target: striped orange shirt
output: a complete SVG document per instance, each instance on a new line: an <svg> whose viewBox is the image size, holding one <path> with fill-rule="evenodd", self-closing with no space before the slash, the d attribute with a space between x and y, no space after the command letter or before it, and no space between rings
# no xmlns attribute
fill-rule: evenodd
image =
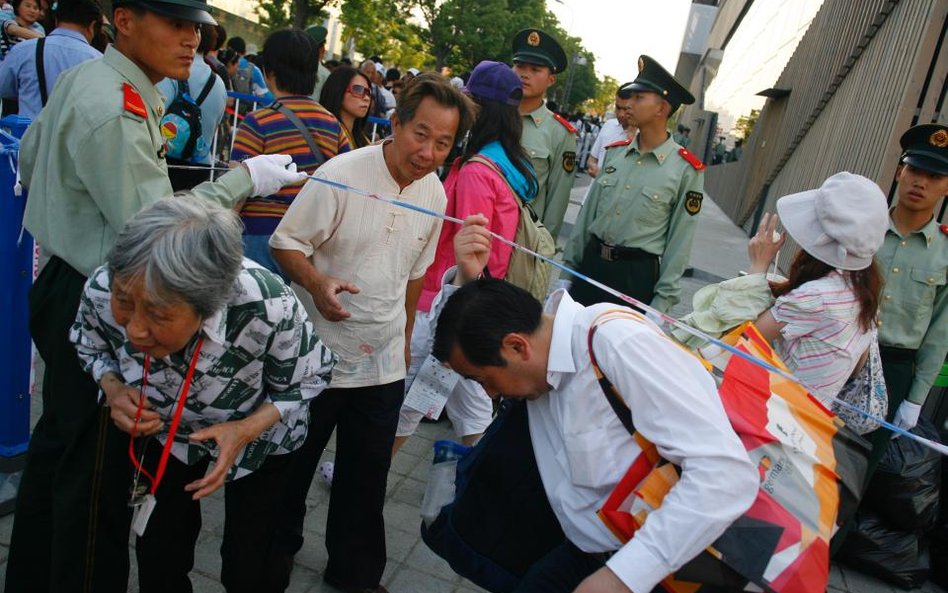
<svg viewBox="0 0 948 593"><path fill-rule="evenodd" d="M290 120L274 109L266 107L247 114L238 128L231 156L233 160L242 161L250 157L265 154L290 154L298 169L312 175L318 167L317 161L304 138ZM325 160L351 149L348 138L337 119L317 102L308 97L300 96L287 96L278 99L284 106L295 113L311 132ZM268 235L272 233L306 180L286 186L274 195L249 198L240 213L245 225L245 235Z"/></svg>

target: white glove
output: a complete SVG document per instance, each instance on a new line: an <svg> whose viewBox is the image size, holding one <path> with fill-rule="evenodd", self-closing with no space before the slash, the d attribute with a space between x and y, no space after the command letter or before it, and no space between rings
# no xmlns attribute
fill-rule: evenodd
<svg viewBox="0 0 948 593"><path fill-rule="evenodd" d="M902 429L909 431L916 426L921 410L922 406L906 400L901 403L893 420L893 424ZM901 435L897 433L892 436L893 439Z"/></svg>
<svg viewBox="0 0 948 593"><path fill-rule="evenodd" d="M290 155L280 154L260 155L245 160L242 164L246 166L250 174L253 185L253 196L268 196L275 193L288 184L294 183L306 178L308 174L301 172L297 172L296 166Z"/></svg>

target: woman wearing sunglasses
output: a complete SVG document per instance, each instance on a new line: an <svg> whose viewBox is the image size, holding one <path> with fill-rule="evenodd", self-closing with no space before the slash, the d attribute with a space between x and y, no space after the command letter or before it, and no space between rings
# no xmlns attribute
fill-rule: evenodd
<svg viewBox="0 0 948 593"><path fill-rule="evenodd" d="M327 79L320 94L319 101L322 106L336 116L342 125L344 131L348 137L350 145L354 148L362 147L371 143L366 131L367 125L367 117L372 101L371 87L367 78L352 67L342 66L333 71Z"/></svg>

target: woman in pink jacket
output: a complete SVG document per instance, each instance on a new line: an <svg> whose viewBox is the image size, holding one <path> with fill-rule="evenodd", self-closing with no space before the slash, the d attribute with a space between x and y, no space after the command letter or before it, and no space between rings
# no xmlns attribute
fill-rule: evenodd
<svg viewBox="0 0 948 593"><path fill-rule="evenodd" d="M537 194L537 181L530 159L521 145L522 120L517 109L522 96L522 83L507 64L483 60L474 69L464 90L479 104L480 111L461 156L454 162L444 185L448 199L446 214L462 219L472 214L483 213L489 220L489 229L510 240L514 239L520 215L519 199L529 203ZM440 291L442 274L455 263L453 239L459 228L455 223L445 223L442 227L434 262L428 269L418 307L422 311L429 311L432 299ZM496 240L492 245L487 270L491 277L502 278L506 276L512 248Z"/></svg>

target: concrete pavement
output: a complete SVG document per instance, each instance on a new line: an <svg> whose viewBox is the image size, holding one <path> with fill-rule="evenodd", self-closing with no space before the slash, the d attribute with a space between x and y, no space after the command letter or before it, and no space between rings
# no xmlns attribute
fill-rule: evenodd
<svg viewBox="0 0 948 593"><path fill-rule="evenodd" d="M389 477L385 514L388 562L382 583L393 593L476 593L482 590L454 574L447 564L428 550L419 535L419 510L432 458L432 442L444 438L454 438L449 423L423 424L394 460ZM743 231L731 222L711 200L705 199L691 256L692 273L683 280L683 300L672 312L677 316L688 313L693 293L707 283L732 276L747 266L746 237ZM326 560L324 541L329 488L317 477L309 493L304 546L296 558L290 589L291 593L336 593L334 589L322 583L321 576ZM223 529L223 495L218 491L203 503L203 527L198 541L192 581L196 593L216 593L224 591L219 581L220 561L219 551ZM834 593L896 593L897 589L856 571L833 565L828 591ZM574 189L563 234L570 231L590 179L581 174ZM13 516L0 517L0 583L5 573ZM923 593L946 593L930 582L920 589ZM128 591L138 592L134 563ZM335 445L332 441L324 458L332 459ZM130 537L130 553L134 554L134 542ZM34 408L34 422L40 411ZM39 396L33 398L38 409Z"/></svg>

